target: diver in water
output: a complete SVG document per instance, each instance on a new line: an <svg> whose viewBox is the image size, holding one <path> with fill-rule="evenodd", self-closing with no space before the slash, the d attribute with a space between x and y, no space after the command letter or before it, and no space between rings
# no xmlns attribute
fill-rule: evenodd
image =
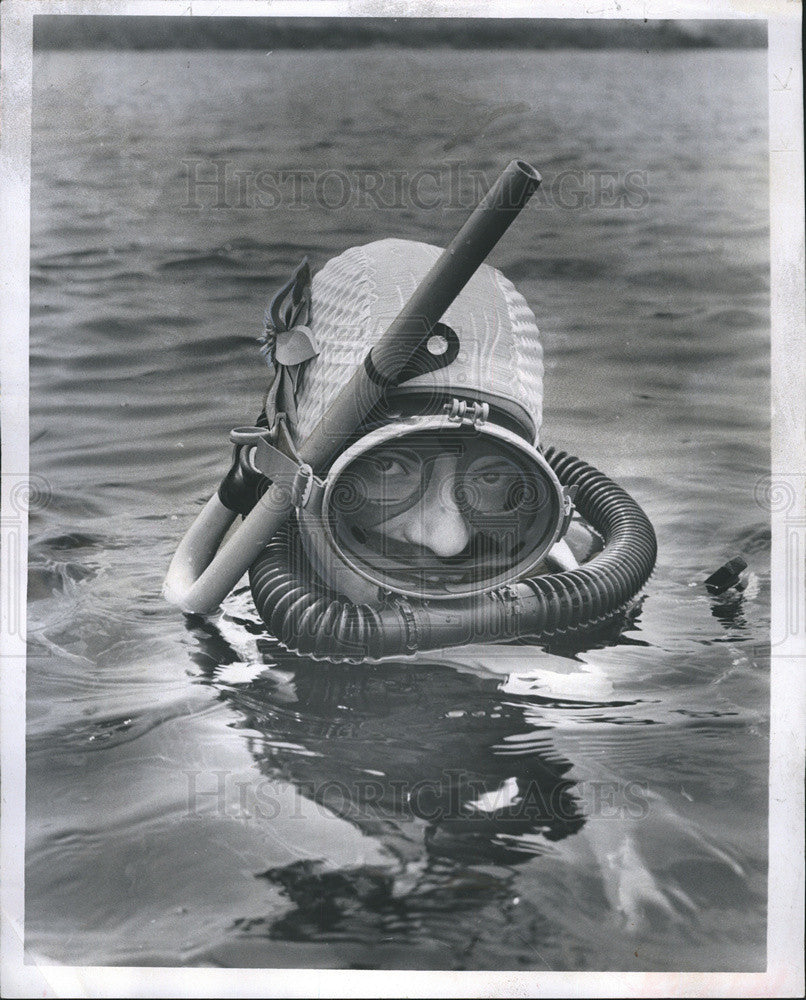
<svg viewBox="0 0 806 1000"><path fill-rule="evenodd" d="M327 660L362 662L481 642L530 641L603 626L622 617L653 569L656 549L654 531L637 503L587 463L540 445L543 387L542 347L533 311L508 278L482 261L500 234L500 191L531 182L527 167L515 161L446 251L421 242L388 238L345 251L312 276L305 260L267 308L262 350L274 374L257 425L232 431L236 450L232 468L179 547L166 580L165 595L189 612L212 611L248 568L254 604L272 634L291 651ZM245 523L216 556L216 550L238 513ZM477 229L481 250L467 251Z"/></svg>
<svg viewBox="0 0 806 1000"><path fill-rule="evenodd" d="M289 699L308 714L332 679L337 689L336 712L351 706L341 687L344 663L387 662L358 671L363 685L386 668L393 686L407 667L431 685L452 672L452 647L482 648L485 670L494 644L539 642L619 622L653 570L656 551L654 531L638 505L608 478L580 460L540 445L544 364L535 315L510 280L482 261L506 227L495 222L500 185L487 197L446 251L418 241L387 239L348 249L312 276L305 261L268 307L262 348L273 374L256 426L232 431L235 453L231 469L178 548L164 585L166 595L188 613L213 611L248 569L253 603L271 638L269 656L277 659L277 643L291 655ZM391 783L372 788L372 817L389 849L422 868L438 856L489 855L491 844L515 862L537 838L541 846L587 827L615 906L633 920L645 904L673 913L673 905L644 868L629 824L584 820L568 773L573 754L539 751L513 764L510 740L519 737L491 715L479 724L495 743L472 752L466 739L447 734L440 753L427 738L413 761L407 757L413 720L428 713L419 705L401 705L402 749L368 772L362 756L357 774L396 775L401 765L433 779L471 764L471 781L447 788L448 810L412 833ZM355 763L350 738L336 745L330 733L321 754L288 759L302 788L347 774ZM561 809L522 813L536 774L542 791L562 797ZM515 161L502 176L504 183L535 185L540 179L529 166ZM276 877L304 901L310 893L297 869ZM369 742L387 751L390 719L386 711ZM245 519L228 542L223 539L238 514ZM268 705L272 694L261 689L250 703ZM462 726L474 727L476 716L461 710ZM516 649L505 647L505 658L513 671ZM269 777L277 764L274 756L264 763ZM424 653L441 650L437 663Z"/></svg>

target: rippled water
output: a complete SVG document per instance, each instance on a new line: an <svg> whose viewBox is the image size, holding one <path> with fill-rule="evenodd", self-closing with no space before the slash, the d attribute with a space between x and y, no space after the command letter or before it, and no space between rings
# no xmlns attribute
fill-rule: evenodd
<svg viewBox="0 0 806 1000"><path fill-rule="evenodd" d="M769 595L769 524L757 484L769 468L768 212L765 59L761 52L402 52L377 50L343 52L38 53L34 65L31 315L31 469L50 489L30 523L26 943L33 953L67 963L526 969L761 970L765 962ZM572 655L476 648L442 659L352 669L291 660L255 628L248 595L237 594L214 619L184 619L159 596L162 578L176 543L227 467L229 427L253 420L265 377L255 344L265 300L306 252L316 268L347 246L393 234L445 244L467 215L458 205L375 207L351 196L341 209L305 197L262 208L251 185L259 170L417 171L459 161L492 177L515 154L537 164L550 190L524 213L492 258L528 297L540 321L547 361L544 440L581 455L621 482L643 505L658 531L659 559L638 619L619 641ZM644 172L638 203L579 207L551 192L562 172L588 191L602 170L615 171L618 193L629 171ZM751 570L746 590L711 599L703 577L741 551ZM197 188L197 208L188 208L188 160L208 179L215 159L227 160L227 191Z"/></svg>

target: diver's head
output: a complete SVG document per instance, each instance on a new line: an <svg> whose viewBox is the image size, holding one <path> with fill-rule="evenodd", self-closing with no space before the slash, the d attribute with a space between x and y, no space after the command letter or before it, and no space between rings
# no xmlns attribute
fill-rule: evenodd
<svg viewBox="0 0 806 1000"><path fill-rule="evenodd" d="M443 359L444 337L434 337L434 366L395 387L357 429L298 518L304 547L320 577L332 588L357 601L373 601L382 590L425 599L445 599L484 592L513 581L533 570L560 534L568 509L561 485L536 447L541 419L543 353L535 319L524 299L500 272L482 264L442 318L442 328L459 348ZM439 248L402 240L386 240L345 251L314 276L311 291L311 323L319 352L298 375L293 433L302 442L326 413L328 404L398 313L440 254Z"/></svg>
<svg viewBox="0 0 806 1000"><path fill-rule="evenodd" d="M543 381L543 353L535 317L527 302L502 273L482 263L441 318L441 325L457 335L458 354L439 355L441 336L434 337L435 369L408 379L394 389L391 410L401 406L409 413L442 413L444 404L454 398L477 401L489 406L489 419L512 428L532 444L537 444L542 415ZM399 239L387 239L349 249L330 261L313 276L311 287L311 324L319 351L302 372L297 394L295 434L299 443L307 437L327 412L329 405L402 309L443 252L433 245ZM439 367L439 359L451 357L450 363Z"/></svg>

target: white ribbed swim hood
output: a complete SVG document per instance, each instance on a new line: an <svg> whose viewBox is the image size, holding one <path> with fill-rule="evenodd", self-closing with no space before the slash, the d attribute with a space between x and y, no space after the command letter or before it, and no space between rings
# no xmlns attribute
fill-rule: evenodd
<svg viewBox="0 0 806 1000"><path fill-rule="evenodd" d="M437 246L400 239L386 239L350 249L330 261L312 278L311 326L321 352L305 368L297 398L296 439L305 440L325 413L331 401L402 308L442 252ZM483 263L441 319L458 334L461 349L450 365L405 382L401 389L438 387L447 393L494 402L519 422L531 443L537 443L542 413L543 354L534 313L512 283L497 270Z"/></svg>

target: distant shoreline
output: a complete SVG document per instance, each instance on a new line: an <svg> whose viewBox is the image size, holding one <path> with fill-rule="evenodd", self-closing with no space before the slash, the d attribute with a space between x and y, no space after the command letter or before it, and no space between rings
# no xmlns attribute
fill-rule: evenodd
<svg viewBox="0 0 806 1000"><path fill-rule="evenodd" d="M470 18L327 18L208 17L76 15L38 15L33 18L34 49L105 49L109 50L216 49L348 49L386 46L417 48L447 47L457 49L593 49L764 48L768 40L765 20L609 20Z"/></svg>

